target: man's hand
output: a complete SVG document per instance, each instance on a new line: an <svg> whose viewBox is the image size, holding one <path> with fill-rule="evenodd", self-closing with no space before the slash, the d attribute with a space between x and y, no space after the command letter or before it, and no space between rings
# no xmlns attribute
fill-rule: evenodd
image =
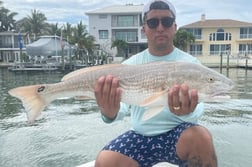
<svg viewBox="0 0 252 167"><path fill-rule="evenodd" d="M168 105L171 112L177 115L185 115L190 113L193 112L196 107L198 103L198 93L196 89L192 89L189 93L189 89L187 85L186 84L182 84L180 85L175 85L169 90L168 95Z"/></svg>
<svg viewBox="0 0 252 167"><path fill-rule="evenodd" d="M97 82L94 90L97 103L99 107L102 114L111 119L114 119L116 116L120 108L121 93L121 89L119 87L119 80L111 75L106 75L108 76L103 76L99 78Z"/></svg>

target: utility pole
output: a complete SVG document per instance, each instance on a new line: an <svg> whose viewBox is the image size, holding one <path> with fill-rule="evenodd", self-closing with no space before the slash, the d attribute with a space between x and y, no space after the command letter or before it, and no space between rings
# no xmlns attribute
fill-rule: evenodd
<svg viewBox="0 0 252 167"><path fill-rule="evenodd" d="M20 33L18 35L18 44L20 51L20 62L23 63L22 49L23 47L22 37Z"/></svg>
<svg viewBox="0 0 252 167"><path fill-rule="evenodd" d="M61 54L62 64L62 71L66 70L65 69L64 55L64 48L65 44L63 40L62 28L61 30L61 37L60 38L61 48L62 56Z"/></svg>

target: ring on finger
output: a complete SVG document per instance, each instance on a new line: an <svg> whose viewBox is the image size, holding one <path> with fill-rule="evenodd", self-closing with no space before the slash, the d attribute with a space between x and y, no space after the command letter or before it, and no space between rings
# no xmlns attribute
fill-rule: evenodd
<svg viewBox="0 0 252 167"><path fill-rule="evenodd" d="M180 106L174 106L173 109L176 110L180 110Z"/></svg>

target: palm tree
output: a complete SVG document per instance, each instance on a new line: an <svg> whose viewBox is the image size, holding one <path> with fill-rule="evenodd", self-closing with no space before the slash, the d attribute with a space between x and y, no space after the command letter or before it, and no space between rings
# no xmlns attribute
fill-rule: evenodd
<svg viewBox="0 0 252 167"><path fill-rule="evenodd" d="M174 40L174 45L179 48L183 50L183 51L187 51L187 47L189 43L190 44L194 42L195 42L195 38L193 34L189 32L184 29L179 29L176 34Z"/></svg>
<svg viewBox="0 0 252 167"><path fill-rule="evenodd" d="M46 23L47 18L46 17L44 14L35 9L31 11L31 16L27 16L27 18L25 22L24 22L22 26L24 27L24 31L29 33L29 35L34 35L34 40L39 36L43 34L48 34L50 30L48 24L49 23Z"/></svg>
<svg viewBox="0 0 252 167"><path fill-rule="evenodd" d="M88 33L86 29L86 26L82 24L82 21L79 22L76 27L72 27L72 28L68 25L66 30L67 32L65 33L69 33L71 32L70 39L70 43L73 44L77 45L78 50L79 58L81 58L84 63L84 59L86 58L85 62L87 63L89 61L86 59L92 59L92 61L94 61L94 57L89 57L92 56L94 47L95 46L94 44L95 38ZM87 55L85 58L84 55ZM70 29L70 32L69 31Z"/></svg>
<svg viewBox="0 0 252 167"><path fill-rule="evenodd" d="M73 33L74 37L74 38L73 42L78 44L78 48L82 49L86 49L88 52L92 53L94 47L94 43L95 39L93 36L89 35L89 34L86 29L86 26L82 24L82 20L79 24L78 23L75 29L74 27L74 35Z"/></svg>
<svg viewBox="0 0 252 167"><path fill-rule="evenodd" d="M112 48L116 47L117 49L117 53L118 51L117 56L121 56L120 55L125 58L127 58L126 55L126 51L124 50L126 50L128 46L127 42L123 40L117 39L118 40L114 40L112 43L111 49Z"/></svg>
<svg viewBox="0 0 252 167"><path fill-rule="evenodd" d="M15 24L14 16L15 16L19 13L14 12L10 12L10 10L3 7L0 7L0 32L14 30L16 25ZM2 3L4 2L0 1L0 5L4 4Z"/></svg>
<svg viewBox="0 0 252 167"><path fill-rule="evenodd" d="M48 26L50 27L48 31L48 35L55 35L60 36L60 30L58 26L58 23L54 24L49 24Z"/></svg>
<svg viewBox="0 0 252 167"><path fill-rule="evenodd" d="M66 25L64 27L63 34L64 32L63 36L67 39L69 40L67 41L71 44L75 44L72 42L74 42L72 37L73 35L73 30L74 32L72 25L70 23L66 23Z"/></svg>

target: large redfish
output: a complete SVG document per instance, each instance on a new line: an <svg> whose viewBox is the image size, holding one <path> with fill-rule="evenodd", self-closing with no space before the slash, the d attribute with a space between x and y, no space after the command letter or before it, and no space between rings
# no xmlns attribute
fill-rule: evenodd
<svg viewBox="0 0 252 167"><path fill-rule="evenodd" d="M206 101L227 94L232 87L233 83L231 80L216 71L199 64L184 62L165 62L158 62L136 65L112 64L90 67L74 71L64 76L61 82L50 84L44 84L20 87L9 90L9 94L20 99L27 112L28 121L33 122L45 107L51 102L56 99L64 97L72 97L85 96L94 99L94 91L95 85L99 77L111 74L119 79L119 85L122 91L121 101L128 104L146 107L146 113L150 113L152 114L147 114L145 119L149 119L149 115L153 116L161 111L167 104L167 93L170 87L176 84L180 84L184 83L188 85L190 89L198 89L199 101Z"/></svg>

